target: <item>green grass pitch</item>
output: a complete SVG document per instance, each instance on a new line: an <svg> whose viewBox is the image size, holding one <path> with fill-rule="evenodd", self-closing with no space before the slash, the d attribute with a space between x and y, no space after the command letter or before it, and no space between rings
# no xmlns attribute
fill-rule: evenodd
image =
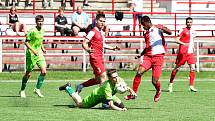
<svg viewBox="0 0 215 121"><path fill-rule="evenodd" d="M26 92L27 98L25 99L18 98L18 92L20 88L21 80L24 73L22 72L17 73L17 72L8 73L6 72L0 73L0 121L22 121L26 120L37 121L109 121L215 121L215 82L215 76L214 72L204 72L196 73L196 80L195 85L199 92L193 93L188 91L188 72L179 72L174 83L174 92L172 93L167 92L168 83L170 72L164 71L161 77L161 81L162 93L160 101L157 103L152 102L155 91L150 81L151 77L151 71L143 75L141 84L138 93L138 98L135 100L127 101L123 99L123 95L117 94L125 104L128 109L129 110L125 112L101 109L101 104L91 109L82 109L71 107L74 103L66 93L58 91L58 87L66 82L71 81L73 88L77 84L93 76L91 71L86 72L86 73L74 71L58 72L54 72L48 71L45 83L41 90L45 97L46 98L40 98L33 94L34 84L39 72L33 72L32 77L27 85ZM132 83L132 80L135 74L135 71L120 71L119 74L131 87ZM80 95L83 97L90 93L96 86L84 88Z"/></svg>

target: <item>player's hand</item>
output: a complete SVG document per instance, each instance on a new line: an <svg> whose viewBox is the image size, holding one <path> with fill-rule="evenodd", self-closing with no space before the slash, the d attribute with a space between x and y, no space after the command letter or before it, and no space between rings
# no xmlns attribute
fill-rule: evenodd
<svg viewBox="0 0 215 121"><path fill-rule="evenodd" d="M119 50L121 49L117 46L115 46L114 50L113 48L114 51Z"/></svg>
<svg viewBox="0 0 215 121"><path fill-rule="evenodd" d="M42 50L45 55L47 53L46 49L44 49Z"/></svg>
<svg viewBox="0 0 215 121"><path fill-rule="evenodd" d="M136 58L134 59L138 59L142 56L139 55L134 57Z"/></svg>
<svg viewBox="0 0 215 121"><path fill-rule="evenodd" d="M122 108L121 112L122 111L127 111L127 108Z"/></svg>
<svg viewBox="0 0 215 121"><path fill-rule="evenodd" d="M91 53L95 52L95 50L90 48L87 50L85 50L89 53Z"/></svg>
<svg viewBox="0 0 215 121"><path fill-rule="evenodd" d="M189 43L184 43L184 46L189 46Z"/></svg>

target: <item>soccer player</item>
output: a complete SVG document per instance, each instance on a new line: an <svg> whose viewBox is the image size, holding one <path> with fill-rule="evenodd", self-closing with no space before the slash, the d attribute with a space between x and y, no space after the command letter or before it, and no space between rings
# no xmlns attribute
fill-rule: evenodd
<svg viewBox="0 0 215 121"><path fill-rule="evenodd" d="M84 87L92 86L93 85L100 84L100 85L106 80L106 76L104 63L103 54L103 48L113 50L119 50L119 47L115 46L116 47L112 47L108 45L104 44L104 35L101 33L103 32L102 30L105 24L105 15L103 14L98 14L96 17L96 25L88 34L83 41L82 45L85 50L89 53L89 57L90 63L93 69L95 77L87 81L82 83L77 86L77 92L80 93L81 89Z"/></svg>
<svg viewBox="0 0 215 121"><path fill-rule="evenodd" d="M193 92L197 92L197 89L194 88L195 69L195 65L196 61L193 52L194 54L194 42L193 38L194 38L196 33L195 32L191 27L192 27L193 19L191 17L187 17L189 18L186 18L186 27L181 30L180 30L179 34L179 38L176 39L176 43L180 44L179 45L179 48L175 64L176 64L175 68L172 71L170 79L168 91L171 92L173 92L173 81L175 77L177 72L179 71L180 67L186 63L186 61L189 65L190 69L189 78L190 86L189 90Z"/></svg>
<svg viewBox="0 0 215 121"><path fill-rule="evenodd" d="M171 30L170 30L162 25L153 25L151 22L150 18L147 16L143 16L141 20L141 23L146 31L144 35L146 46L145 48L139 57L143 55L144 55L144 57L140 64L136 75L133 82L133 90L137 93L138 88L141 81L141 78L143 74L144 73L150 69L152 68L152 83L154 86L156 90L156 93L154 97L154 102L155 102L159 101L161 92L160 83L159 78L162 72L162 67L164 59L164 55L166 50L165 40L163 34L164 33L171 35ZM134 99L136 98L132 95L129 95L125 96L125 99L129 100L130 99Z"/></svg>
<svg viewBox="0 0 215 121"><path fill-rule="evenodd" d="M116 96L115 95L117 92L116 88L116 84L123 80L119 77L118 76L116 69L110 69L107 73L108 79L109 80L105 81L101 87L97 87L97 88L93 90L91 94L82 99L79 95L77 91L76 93L71 86L72 85L68 83L64 85L59 87L59 89L60 91L65 90L72 98L74 100L78 107L83 108L90 108L95 106L100 103L107 103L110 107L110 108L114 110L125 111L127 110L121 100ZM128 90L131 94L136 95L136 94L131 88L127 86L127 92Z"/></svg>
<svg viewBox="0 0 215 121"><path fill-rule="evenodd" d="M38 78L38 80L36 84L36 88L34 89L34 93L38 95L40 97L45 97L41 94L40 89L43 83L46 73L46 63L43 53L46 53L46 51L43 45L44 29L42 28L44 20L44 17L41 15L37 15L35 19L36 23L36 27L31 29L27 34L26 36L26 40L25 44L27 48L26 53L26 72L22 79L22 83L21 88L20 95L22 98L26 98L25 91L24 91L28 80L30 77L34 67L37 63L37 65L40 69L41 72Z"/></svg>

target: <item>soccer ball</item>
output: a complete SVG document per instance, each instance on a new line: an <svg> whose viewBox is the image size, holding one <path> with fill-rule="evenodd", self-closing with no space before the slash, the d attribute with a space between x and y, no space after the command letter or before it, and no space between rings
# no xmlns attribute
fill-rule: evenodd
<svg viewBox="0 0 215 121"><path fill-rule="evenodd" d="M122 94L126 92L127 90L127 85L124 81L120 81L120 82L116 84L116 89L118 93Z"/></svg>

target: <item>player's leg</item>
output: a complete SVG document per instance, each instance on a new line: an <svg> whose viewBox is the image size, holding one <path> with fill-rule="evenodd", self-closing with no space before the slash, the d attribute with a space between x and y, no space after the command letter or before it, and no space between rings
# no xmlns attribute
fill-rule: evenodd
<svg viewBox="0 0 215 121"><path fill-rule="evenodd" d="M176 65L174 69L172 70L169 83L168 88L168 89L169 92L173 92L173 85L175 77L177 73L180 69L180 68L181 67Z"/></svg>
<svg viewBox="0 0 215 121"><path fill-rule="evenodd" d="M159 79L161 74L162 74L162 66L153 66L152 69L152 83L156 90L156 93L154 97L154 102L158 102L160 98L161 92L161 88Z"/></svg>
<svg viewBox="0 0 215 121"><path fill-rule="evenodd" d="M173 83L176 75L182 65L184 65L187 60L187 57L182 54L178 54L176 60L175 64L176 64L175 68L173 69L170 77L169 85L168 90L169 92L173 92Z"/></svg>
<svg viewBox="0 0 215 121"><path fill-rule="evenodd" d="M25 75L23 76L21 85L21 89L19 93L20 93L20 97L22 98L26 98L26 95L24 90L25 90L27 83L27 82L31 75L31 71L26 71Z"/></svg>
<svg viewBox="0 0 215 121"><path fill-rule="evenodd" d="M28 79L30 78L32 70L33 70L34 66L36 63L35 61L31 61L34 59L30 59L32 58L26 55L26 72L22 79L22 81L20 93L20 97L25 98L26 98L25 91L24 91L26 87Z"/></svg>
<svg viewBox="0 0 215 121"><path fill-rule="evenodd" d="M144 62L140 64L137 72L134 78L133 83L132 89L133 89L135 93L137 93L139 85L140 85L141 79L142 76L144 72L145 72L149 69L150 69L152 64L151 63L151 58L150 58L146 56L145 56L143 61ZM135 99L135 97L131 95L128 95L124 97L126 100Z"/></svg>
<svg viewBox="0 0 215 121"><path fill-rule="evenodd" d="M37 63L38 67L40 68L40 72L41 72L39 76L38 77L38 81L37 79L35 90L34 88L34 93L38 95L40 97L45 97L41 94L40 90L43 84L46 74L46 65L45 58L43 57L41 57Z"/></svg>
<svg viewBox="0 0 215 121"><path fill-rule="evenodd" d="M161 88L159 79L162 73L162 68L164 57L165 56L156 56L152 58L153 65L152 66L152 83L156 90L156 93L154 97L154 102L158 102L160 98L161 92Z"/></svg>
<svg viewBox="0 0 215 121"><path fill-rule="evenodd" d="M66 84L59 87L59 89L60 91L65 90L66 92L67 93L68 93L71 98L72 96L72 98L78 107L82 107L82 98L78 95L79 94L72 89L74 88L72 88L70 83L66 83Z"/></svg>
<svg viewBox="0 0 215 121"><path fill-rule="evenodd" d="M104 65L103 61L100 60L104 60L102 58L98 59L90 58L90 62L91 66L93 69L95 77L88 80L78 85L77 86L76 90L79 94L80 93L83 87L88 87L94 85L103 83L106 79L106 74Z"/></svg>
<svg viewBox="0 0 215 121"><path fill-rule="evenodd" d="M189 78L190 86L189 90L195 92L199 91L198 90L194 88L195 72L195 64L190 64L189 67L190 65L190 69Z"/></svg>

